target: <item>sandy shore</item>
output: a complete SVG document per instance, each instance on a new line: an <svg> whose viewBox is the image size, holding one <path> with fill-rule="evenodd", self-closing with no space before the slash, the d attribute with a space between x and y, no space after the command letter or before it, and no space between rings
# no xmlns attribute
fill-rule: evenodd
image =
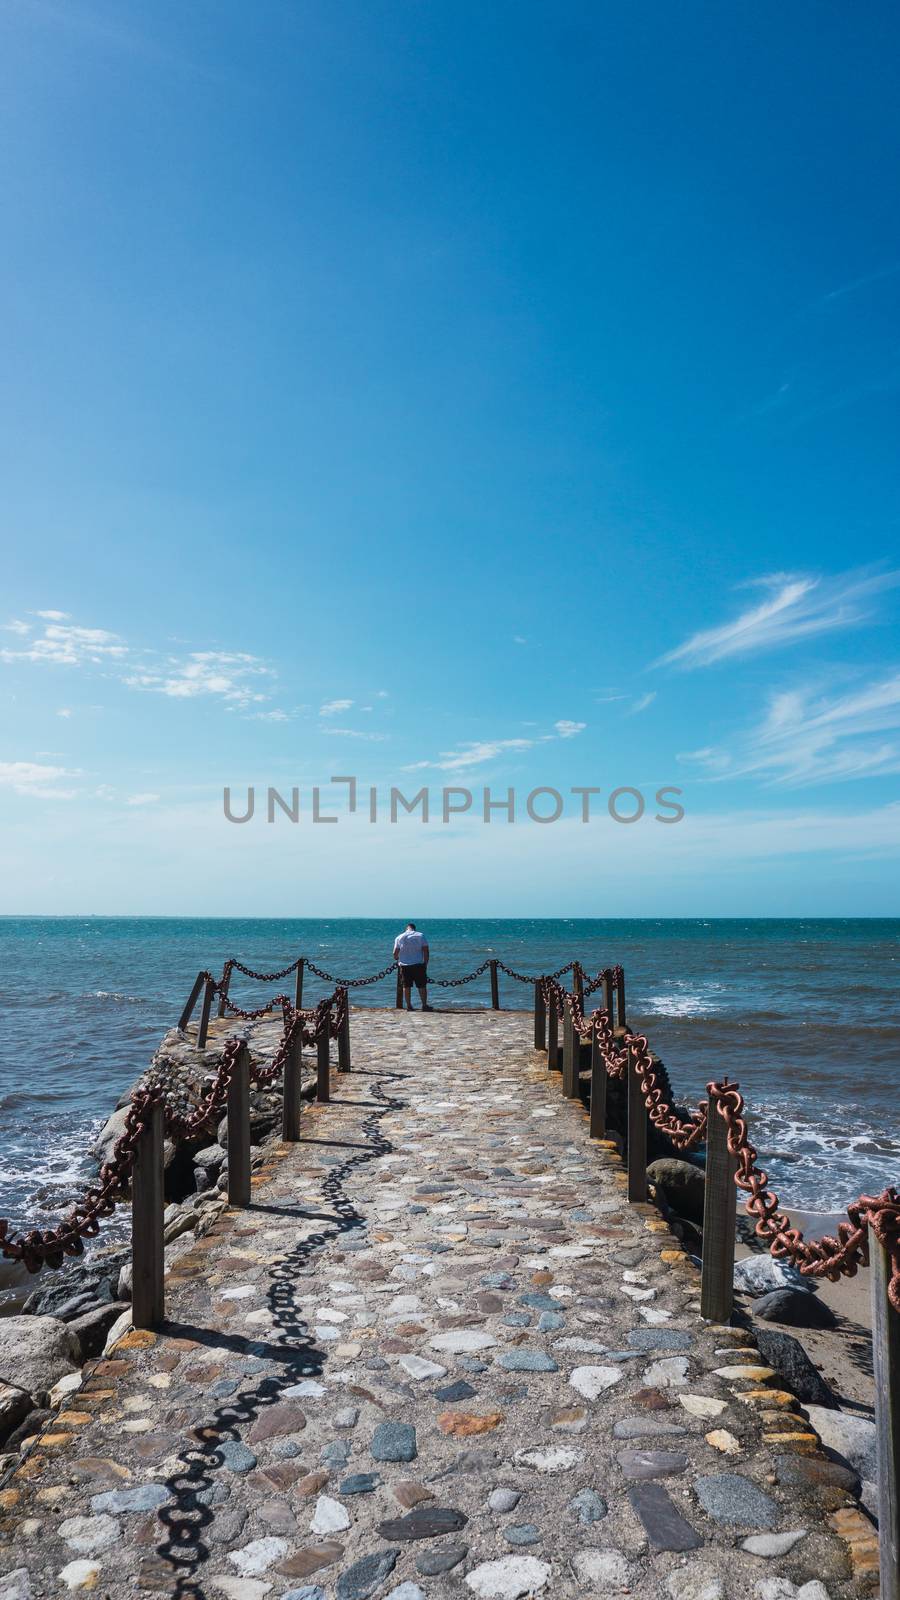
<svg viewBox="0 0 900 1600"><path fill-rule="evenodd" d="M759 1325L781 1329L798 1339L843 1408L871 1414L874 1406L874 1384L872 1367L870 1271L862 1267L854 1278L843 1277L835 1284L824 1278L815 1280L819 1296L835 1314L838 1323L831 1329L806 1329L772 1322ZM845 1219L845 1215L792 1211L790 1215L792 1224L802 1229L808 1238L815 1239L827 1234L836 1235L837 1223ZM756 1252L744 1237L751 1224L739 1211L739 1235L736 1254L740 1259ZM753 1299L742 1295L741 1301L752 1318Z"/></svg>

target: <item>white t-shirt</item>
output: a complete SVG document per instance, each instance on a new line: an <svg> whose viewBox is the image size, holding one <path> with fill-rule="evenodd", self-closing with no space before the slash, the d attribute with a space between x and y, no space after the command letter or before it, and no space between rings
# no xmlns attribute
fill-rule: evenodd
<svg viewBox="0 0 900 1600"><path fill-rule="evenodd" d="M395 942L395 952L396 958L401 965L415 965L424 961L424 949L427 942L425 936L417 930L406 930L398 936Z"/></svg>

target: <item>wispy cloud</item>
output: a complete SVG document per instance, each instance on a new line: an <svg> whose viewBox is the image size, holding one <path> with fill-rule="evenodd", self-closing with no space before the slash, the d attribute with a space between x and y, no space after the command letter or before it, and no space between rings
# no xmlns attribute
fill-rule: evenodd
<svg viewBox="0 0 900 1600"><path fill-rule="evenodd" d="M554 727L558 736L565 739L573 737L584 731L587 725L583 722L574 721L563 719L554 723Z"/></svg>
<svg viewBox="0 0 900 1600"><path fill-rule="evenodd" d="M12 633L19 636L27 636L31 631L31 625L19 619L11 619L8 623L4 625L0 631Z"/></svg>
<svg viewBox="0 0 900 1600"><path fill-rule="evenodd" d="M59 623L70 620L70 613L64 611L48 609L37 610L34 614L44 620L51 622Z"/></svg>
<svg viewBox="0 0 900 1600"><path fill-rule="evenodd" d="M127 797L126 804L130 807L139 807L151 805L157 803L161 798L158 793L147 792L134 794Z"/></svg>
<svg viewBox="0 0 900 1600"><path fill-rule="evenodd" d="M72 712L70 708L63 707L58 709L56 713L59 718L66 719L71 718Z"/></svg>
<svg viewBox="0 0 900 1600"><path fill-rule="evenodd" d="M538 736L461 742L455 749L441 752L436 760L423 760L408 764L401 770L410 771L430 768L441 771L464 771L483 764L509 753L521 753L555 740L575 737L585 729L585 723L562 719L553 724L555 732Z"/></svg>
<svg viewBox="0 0 900 1600"><path fill-rule="evenodd" d="M821 634L859 625L872 616L874 600L879 594L900 584L900 571L877 571L859 569L827 578L800 574L778 573L759 578L746 586L765 589L768 598L722 625L693 634L681 645L657 659L652 665L676 665L688 669L709 665L724 659L780 647Z"/></svg>
<svg viewBox="0 0 900 1600"><path fill-rule="evenodd" d="M319 711L319 715L323 717L328 717L340 714L351 709L354 703L352 699L334 699L321 704Z"/></svg>
<svg viewBox="0 0 900 1600"><path fill-rule="evenodd" d="M15 762L0 762L0 787L10 789L17 794L34 798L61 800L73 799L78 791L64 786L64 781L80 776L79 771L53 765L19 761Z"/></svg>
<svg viewBox="0 0 900 1600"><path fill-rule="evenodd" d="M118 635L103 629L89 628L49 621L42 634L29 640L28 644L19 649L3 648L0 652L0 659L8 663L27 661L52 665L75 666L85 663L101 664L123 659L127 653L127 648ZM63 613L38 612L44 619L63 617Z"/></svg>
<svg viewBox="0 0 900 1600"><path fill-rule="evenodd" d="M176 699L191 699L203 696L216 696L236 706L242 706L265 700L266 696L253 686L259 676L268 676L272 670L251 654L205 651L191 653L184 659L170 658L161 669L139 672L125 678L126 685L139 690L158 693Z"/></svg>
<svg viewBox="0 0 900 1600"><path fill-rule="evenodd" d="M638 697L628 711L628 715L636 715L646 710L656 699L657 691L649 691Z"/></svg>
<svg viewBox="0 0 900 1600"><path fill-rule="evenodd" d="M748 733L733 753L708 746L678 758L701 765L713 778L755 776L768 783L796 787L819 783L898 774L900 768L900 671L849 692L830 696L809 685L774 693L759 724Z"/></svg>
<svg viewBox="0 0 900 1600"><path fill-rule="evenodd" d="M389 736L383 733L357 730L349 728L329 725L321 728L320 732L332 735L342 736L347 738L372 742L384 742Z"/></svg>

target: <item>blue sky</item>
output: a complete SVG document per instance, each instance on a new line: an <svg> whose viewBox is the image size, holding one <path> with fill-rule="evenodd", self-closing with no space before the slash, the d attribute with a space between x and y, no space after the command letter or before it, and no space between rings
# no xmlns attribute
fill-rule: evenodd
<svg viewBox="0 0 900 1600"><path fill-rule="evenodd" d="M0 618L0 907L8 912L363 913L594 915L895 914L898 909L900 725L899 568L900 224L893 193L900 140L900 26L893 6L666 4L279 3L20 0L0 11L0 291L5 310L0 400L4 596ZM341 773L380 788L457 785L521 797L517 825L482 821L310 824L309 788ZM302 823L229 825L221 814L223 786L302 787ZM520 813L535 785L598 787L597 820L537 826ZM629 827L610 821L605 797L622 784L646 794L647 814ZM680 786L687 815L676 827L654 822L652 796L660 785Z"/></svg>

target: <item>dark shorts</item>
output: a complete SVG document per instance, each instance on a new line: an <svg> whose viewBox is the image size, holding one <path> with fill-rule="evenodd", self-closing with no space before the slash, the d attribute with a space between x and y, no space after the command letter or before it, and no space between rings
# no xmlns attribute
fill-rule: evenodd
<svg viewBox="0 0 900 1600"><path fill-rule="evenodd" d="M410 988L414 983L417 987L424 986L427 980L427 970L424 963L406 964L400 963L400 971L404 988Z"/></svg>

